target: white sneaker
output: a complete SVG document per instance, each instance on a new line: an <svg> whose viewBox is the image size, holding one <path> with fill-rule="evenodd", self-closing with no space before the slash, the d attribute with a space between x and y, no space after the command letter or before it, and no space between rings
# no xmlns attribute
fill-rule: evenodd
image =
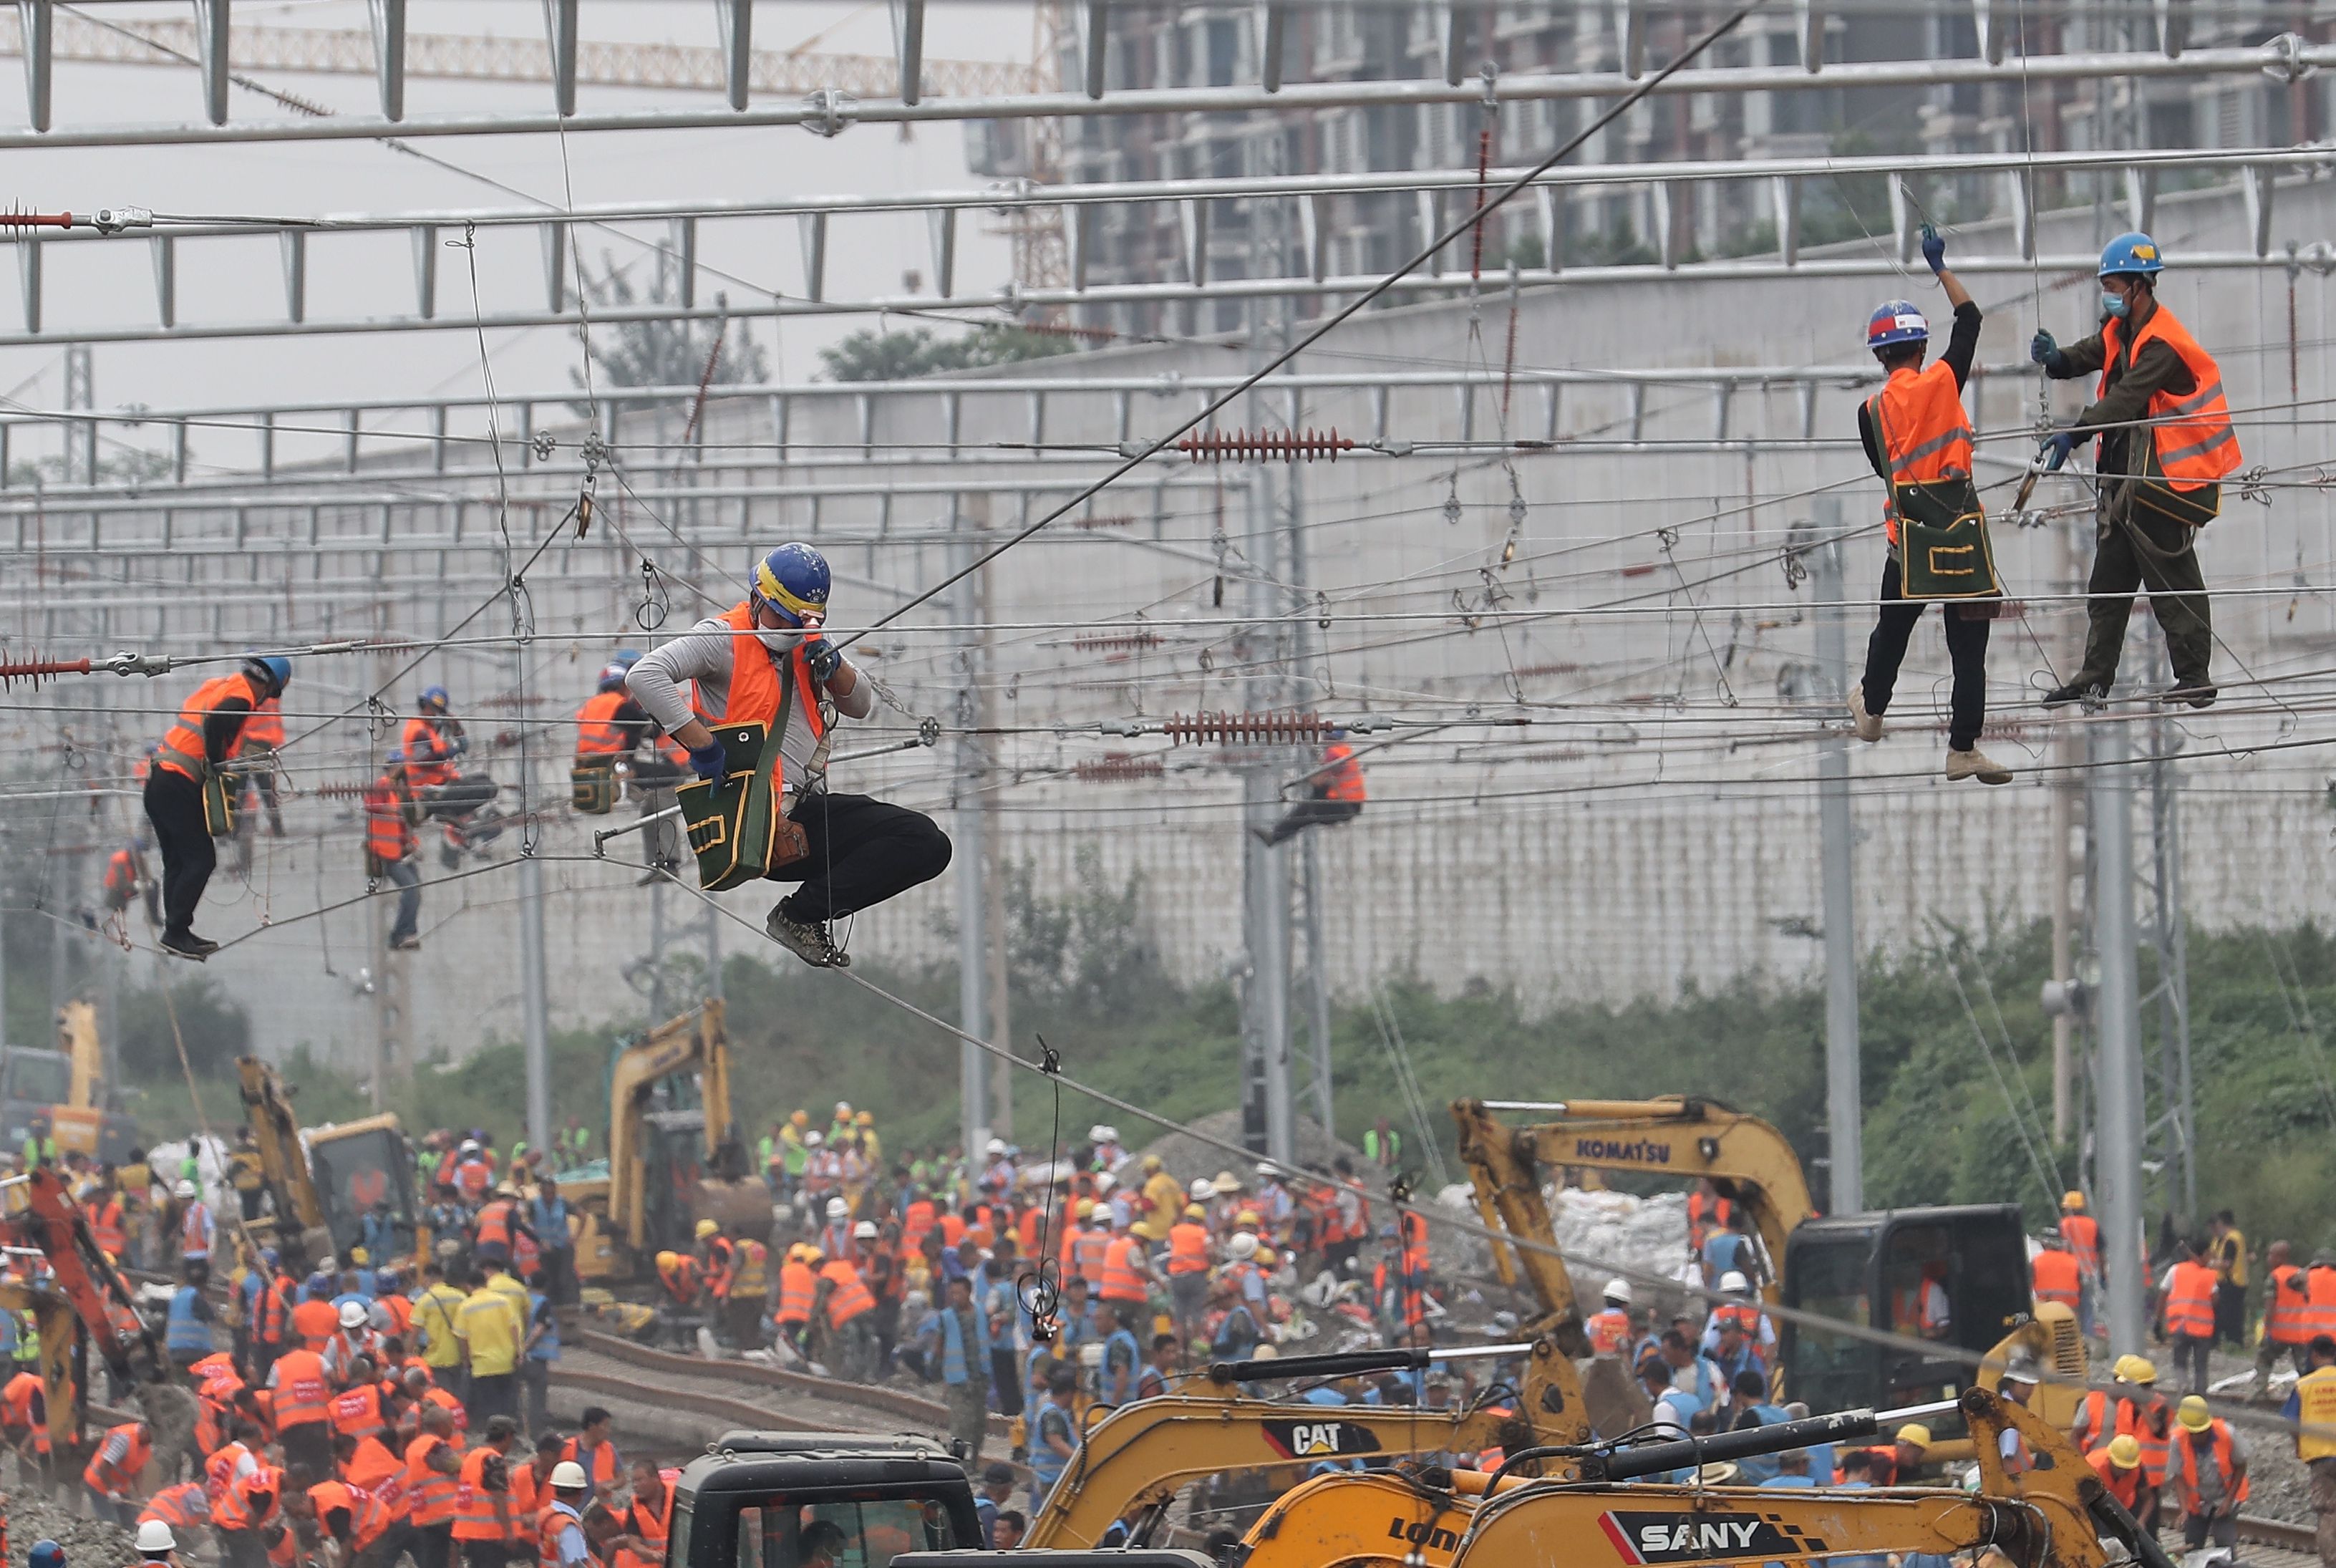
<svg viewBox="0 0 2336 1568"><path fill-rule="evenodd" d="M1878 742L1883 732L1883 717L1867 711L1861 684L1852 687L1848 696L1848 708L1857 738L1869 744Z"/></svg>
<svg viewBox="0 0 2336 1568"><path fill-rule="evenodd" d="M1951 782L1976 776L1984 784L2004 784L2011 782L2013 775L2010 770L1993 761L1975 747L1968 751L1950 750L1947 754L1945 775Z"/></svg>

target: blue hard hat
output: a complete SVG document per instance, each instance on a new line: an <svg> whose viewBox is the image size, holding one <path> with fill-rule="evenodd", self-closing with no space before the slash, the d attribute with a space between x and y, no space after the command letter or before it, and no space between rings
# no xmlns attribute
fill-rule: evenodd
<svg viewBox="0 0 2336 1568"><path fill-rule="evenodd" d="M1929 336L1929 324L1917 307L1906 300L1891 300L1878 307L1869 319L1866 342L1869 348L1876 350L1893 346L1926 342Z"/></svg>
<svg viewBox="0 0 2336 1568"><path fill-rule="evenodd" d="M2159 249L2153 239L2146 233L2132 230L2110 240L2102 252L2098 276L2105 278L2114 275L2127 274L2153 277L2162 271L2163 262Z"/></svg>
<svg viewBox="0 0 2336 1568"><path fill-rule="evenodd" d="M384 761L385 766L392 767L402 766L405 760L404 750L400 748L394 748L387 753Z"/></svg>
<svg viewBox="0 0 2336 1568"><path fill-rule="evenodd" d="M311 1299L323 1299L330 1295L334 1282L323 1272L312 1272L304 1283L304 1293Z"/></svg>
<svg viewBox="0 0 2336 1568"><path fill-rule="evenodd" d="M425 706L433 706L443 711L449 704L449 695L443 687L435 685L423 688L419 696L419 703Z"/></svg>
<svg viewBox="0 0 2336 1568"><path fill-rule="evenodd" d="M275 692L280 692L288 682L290 672L289 661L282 657L247 653L243 668L245 673L269 685Z"/></svg>
<svg viewBox="0 0 2336 1568"><path fill-rule="evenodd" d="M824 617L830 589L830 569L820 552L804 543L790 542L773 550L756 566L752 602L773 609L788 625L800 626L806 616L815 613Z"/></svg>
<svg viewBox="0 0 2336 1568"><path fill-rule="evenodd" d="M275 1267L279 1261L279 1254L277 1249L271 1247L262 1249L261 1256L264 1262L271 1268Z"/></svg>
<svg viewBox="0 0 2336 1568"><path fill-rule="evenodd" d="M65 1568L66 1559L63 1548L54 1540L44 1538L34 1544L27 1557L28 1568Z"/></svg>
<svg viewBox="0 0 2336 1568"><path fill-rule="evenodd" d="M628 670L640 660L643 656L639 650L628 648L619 650L613 657L612 664Z"/></svg>
<svg viewBox="0 0 2336 1568"><path fill-rule="evenodd" d="M602 668L598 678L598 689L604 693L617 690L625 685L628 667L621 663L612 662Z"/></svg>

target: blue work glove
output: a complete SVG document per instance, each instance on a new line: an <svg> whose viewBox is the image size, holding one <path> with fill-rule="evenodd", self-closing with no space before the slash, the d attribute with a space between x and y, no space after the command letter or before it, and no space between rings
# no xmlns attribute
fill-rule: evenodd
<svg viewBox="0 0 2336 1568"><path fill-rule="evenodd" d="M841 651L822 636L806 640L803 645L806 666L814 682L824 685L837 671L842 661Z"/></svg>
<svg viewBox="0 0 2336 1568"><path fill-rule="evenodd" d="M726 774L726 753L719 736L713 736L706 746L691 749L688 753L688 762L699 779L717 784Z"/></svg>
<svg viewBox="0 0 2336 1568"><path fill-rule="evenodd" d="M1933 226L1926 223L1921 229L1921 248L1923 258L1935 276L1944 271L1945 241Z"/></svg>
<svg viewBox="0 0 2336 1568"><path fill-rule="evenodd" d="M2047 438L2039 455L2050 454L2043 472L2054 472L2059 470L2071 453L2080 438L2079 433L2071 428L2062 428Z"/></svg>
<svg viewBox="0 0 2336 1568"><path fill-rule="evenodd" d="M2029 355L2031 362L2040 365L2048 365L2059 351L2055 339L2049 331L2040 329L2033 336L2029 347Z"/></svg>

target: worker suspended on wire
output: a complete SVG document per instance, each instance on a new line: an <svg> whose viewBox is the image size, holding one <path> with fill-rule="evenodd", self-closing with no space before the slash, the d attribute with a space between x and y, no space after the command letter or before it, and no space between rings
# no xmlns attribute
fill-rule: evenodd
<svg viewBox="0 0 2336 1568"><path fill-rule="evenodd" d="M110 855L102 878L102 890L108 912L120 915L134 899L143 896L150 925L161 926L160 884L151 875L145 856L151 845L143 837L128 840Z"/></svg>
<svg viewBox="0 0 2336 1568"><path fill-rule="evenodd" d="M579 775L589 770L626 768L642 815L653 818L675 805L672 786L689 776L686 755L650 717L627 687L627 676L642 657L638 650L622 649L599 672L596 692L577 712L578 736L574 765ZM679 836L672 820L652 821L646 830L647 857L652 877L678 864Z"/></svg>
<svg viewBox="0 0 2336 1568"><path fill-rule="evenodd" d="M418 918L421 899L417 842L413 827L421 812L407 784L403 753L393 749L387 755L384 773L365 789L364 803L366 829L365 863L368 879L390 882L400 890L396 913L386 944L393 951L419 950Z"/></svg>
<svg viewBox="0 0 2336 1568"><path fill-rule="evenodd" d="M1883 388L1859 406L1857 427L1869 461L1888 488L1883 516L1890 548L1882 573L1880 614L1869 641L1863 681L1849 693L1848 706L1856 735L1869 744L1879 740L1911 635L1929 601L1907 594L1908 563L1900 512L1901 499L1943 491L1954 497L1950 511L1977 513L1980 501L1971 484L1972 433L1961 397L1980 335L1983 315L1944 262L1945 240L1925 225L1922 249L1955 314L1948 345L1935 364L1923 365L1930 326L1913 304L1900 299L1885 303L1870 317L1866 343L1888 376ZM1968 603L1941 600L1952 677L1946 775L1951 781L1976 777L1984 784L2010 784L2012 774L1976 747L1985 714L1987 647L1995 604L1991 599Z"/></svg>
<svg viewBox="0 0 2336 1568"><path fill-rule="evenodd" d="M243 805L247 808L254 792L264 804L271 837L280 838L285 836L277 794L277 754L287 742L279 696L272 696L260 704L244 727L245 756L253 765L247 774Z"/></svg>
<svg viewBox="0 0 2336 1568"><path fill-rule="evenodd" d="M1303 778L1309 794L1297 803L1272 828L1251 828L1252 834L1267 845L1279 845L1310 827L1342 824L1358 815L1368 796L1361 770L1343 728L1334 728L1319 766Z"/></svg>
<svg viewBox="0 0 2336 1568"><path fill-rule="evenodd" d="M2242 458L2216 363L2156 296L2163 256L2149 235L2132 231L2109 241L2099 260L2101 325L2096 334L2062 349L2047 330L2036 333L2030 355L2053 380L2098 373L2094 403L2049 438L2050 468L2059 469L2082 435L2096 434L2097 548L2088 586L2088 634L2082 665L2043 699L2046 707L2104 699L2114 685L2135 590L2146 586L2168 650L2175 684L2159 697L2203 709L2218 696L2211 679L2212 614L2195 548L2195 530L2220 511L2220 481L2238 470Z"/></svg>
<svg viewBox="0 0 2336 1568"><path fill-rule="evenodd" d="M803 833L800 856L768 872L769 880L801 882L797 891L771 908L765 928L773 939L814 966L842 966L849 959L830 939L828 922L882 901L939 875L950 861L950 841L930 816L863 795L831 794L825 786L826 736L835 716L864 719L875 707L871 684L822 634L830 591L830 568L818 551L800 542L773 550L757 566L747 599L645 657L630 672L628 687L653 719L686 749L691 768L704 780L725 776L726 755L707 723L777 725L785 715L776 745L766 752L774 805ZM683 682L695 682L695 703L681 691Z"/></svg>
<svg viewBox="0 0 2336 1568"><path fill-rule="evenodd" d="M252 656L233 673L207 680L192 694L162 742L144 789L144 803L163 862L164 930L159 944L166 950L200 962L219 945L194 933L190 923L216 864L216 852L203 800L205 783L240 756L245 724L260 703L281 694L290 677L289 662L282 657Z"/></svg>

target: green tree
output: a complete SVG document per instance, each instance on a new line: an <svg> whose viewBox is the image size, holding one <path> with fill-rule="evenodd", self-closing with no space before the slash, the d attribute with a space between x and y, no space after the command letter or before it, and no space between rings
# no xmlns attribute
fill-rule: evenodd
<svg viewBox="0 0 2336 1568"><path fill-rule="evenodd" d="M597 326L589 353L601 380L616 386L695 386L706 374L707 359L720 343L720 353L713 367L711 385L758 384L768 378L764 353L742 329L729 332L727 321L615 321ZM622 308L639 304L666 305L679 297L672 268L660 251L657 280L644 294L604 251L599 277L579 260L583 290L592 305ZM571 381L580 388L586 378L571 369ZM717 307L727 302L725 295L715 295Z"/></svg>
<svg viewBox="0 0 2336 1568"><path fill-rule="evenodd" d="M909 379L947 371L1046 357L1073 352L1074 343L1066 337L1007 326L988 325L957 337L941 337L927 327L891 331L863 329L819 352L827 375L837 382L856 382Z"/></svg>

